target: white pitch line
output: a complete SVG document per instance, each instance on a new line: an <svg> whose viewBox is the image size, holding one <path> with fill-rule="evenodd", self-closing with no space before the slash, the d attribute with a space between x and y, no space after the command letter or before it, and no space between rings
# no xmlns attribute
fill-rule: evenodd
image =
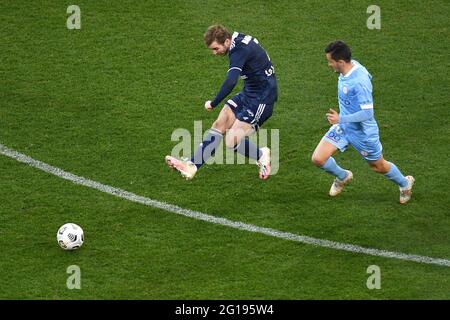
<svg viewBox="0 0 450 320"><path fill-rule="evenodd" d="M217 217L200 212L182 208L174 205L155 200L126 191L121 189L106 185L100 183L65 171L34 159L0 144L0 153L8 157L35 168L59 177L77 184L92 188L124 199L188 217L220 225L251 232L263 234L274 237L332 249L364 254L381 257L391 258L428 264L450 267L450 260L383 250L363 247L355 245L314 238L257 226L240 222Z"/></svg>

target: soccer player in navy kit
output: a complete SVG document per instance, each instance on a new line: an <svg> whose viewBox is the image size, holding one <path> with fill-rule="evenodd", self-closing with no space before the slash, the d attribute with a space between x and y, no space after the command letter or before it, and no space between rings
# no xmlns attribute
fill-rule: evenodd
<svg viewBox="0 0 450 320"><path fill-rule="evenodd" d="M180 160L170 156L165 156L166 163L172 168L178 170L185 179L192 179L198 170L214 153L225 135L225 143L227 147L245 156L255 160L259 168L259 177L264 180L269 177L271 168L270 159L270 149L266 147L259 148L247 137L258 129L272 114L273 108L277 98L277 85L274 68L269 57L256 38L237 32L230 34L224 26L214 25L209 27L204 36L206 46L217 56L223 56L228 55L230 61L227 76L215 98L211 101L205 101L205 110L210 111L217 106L232 92L240 76L244 81L244 88L238 94L227 100L218 117L209 130L206 137L195 152L191 160Z"/></svg>
<svg viewBox="0 0 450 320"><path fill-rule="evenodd" d="M351 144L375 172L382 174L400 187L400 203L404 204L410 200L414 181L412 176L404 176L394 163L385 160L382 153L382 147L379 137L379 129L374 117L371 76L365 67L356 61L351 59L351 50L349 46L340 40L331 43L326 47L325 51L329 66L339 75L338 86L339 114L332 108L326 115L329 122L332 125L315 149L312 158L314 164L328 173L336 177L329 192L330 196L336 196L341 193L344 187L353 177L352 172L339 167L332 156L338 149L343 152Z"/></svg>

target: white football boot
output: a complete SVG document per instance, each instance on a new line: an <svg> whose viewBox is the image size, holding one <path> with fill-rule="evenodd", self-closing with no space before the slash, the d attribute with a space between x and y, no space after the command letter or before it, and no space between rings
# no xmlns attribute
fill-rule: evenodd
<svg viewBox="0 0 450 320"><path fill-rule="evenodd" d="M404 177L408 180L408 185L405 187L404 188L400 187L400 204L405 204L410 200L412 192L412 188L414 184L415 180L413 176L408 176Z"/></svg>
<svg viewBox="0 0 450 320"><path fill-rule="evenodd" d="M267 147L263 147L259 150L261 150L262 154L260 158L257 162L257 164L259 168L259 178L263 180L264 180L268 179L271 171L271 153L269 148Z"/></svg>
<svg viewBox="0 0 450 320"><path fill-rule="evenodd" d="M169 167L175 169L180 172L182 176L188 180L192 179L195 175L197 171L197 168L195 164L188 159L185 159L179 160L174 157L168 155L164 158Z"/></svg>
<svg viewBox="0 0 450 320"><path fill-rule="evenodd" d="M345 170L347 173L347 175L345 179L344 180L340 180L337 178L336 177L330 189L329 194L329 195L333 197L339 195L343 190L344 186L350 182L353 178L353 174L351 171L347 170Z"/></svg>

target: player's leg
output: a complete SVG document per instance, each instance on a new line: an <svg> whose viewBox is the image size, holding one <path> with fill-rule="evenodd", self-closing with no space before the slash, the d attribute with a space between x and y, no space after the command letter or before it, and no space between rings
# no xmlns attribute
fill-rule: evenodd
<svg viewBox="0 0 450 320"><path fill-rule="evenodd" d="M217 119L216 120L213 124L211 128L219 132L223 135L227 130L231 128L236 119L235 113L232 111L231 107L227 104L226 103L220 112Z"/></svg>
<svg viewBox="0 0 450 320"><path fill-rule="evenodd" d="M227 147L232 149L236 152L256 161L259 168L259 176L263 181L269 178L271 170L271 158L270 149L266 147L259 148L247 137L258 129L261 125L271 117L273 110L274 102L272 97L276 97L276 92L273 90L268 90L262 100L258 99L252 99L241 95L242 99L236 106L236 120L231 128L227 133L225 140ZM261 103L265 101L266 103Z"/></svg>
<svg viewBox="0 0 450 320"><path fill-rule="evenodd" d="M248 123L236 119L230 129L226 132L225 143L226 147L235 151L249 158L253 159L257 161L261 155L261 151L253 142L248 139L248 136L254 132L254 128Z"/></svg>
<svg viewBox="0 0 450 320"><path fill-rule="evenodd" d="M236 118L233 112L229 106L225 104L211 128L207 131L207 135L202 142L197 148L191 160L195 164L198 170L210 157L214 155L217 148L220 144L223 138L224 133L232 126Z"/></svg>
<svg viewBox="0 0 450 320"><path fill-rule="evenodd" d="M214 155L216 150L220 143L226 130L232 126L236 118L233 112L228 105L225 105L220 112L218 117L211 127L208 131L206 136L202 142L197 148L192 157L191 160L187 160L183 159L179 160L171 156L166 156L166 161L169 166L177 170L187 179L192 179L195 175L197 171L208 159Z"/></svg>
<svg viewBox="0 0 450 320"><path fill-rule="evenodd" d="M256 144L247 137L252 134L255 130L254 126L246 122L236 119L232 127L227 132L225 139L225 143L228 148L251 159L255 160L259 168L259 175L260 179L265 180L269 178L271 169L271 160L270 149L267 147L258 148Z"/></svg>
<svg viewBox="0 0 450 320"><path fill-rule="evenodd" d="M227 132L225 139L225 143L227 147L251 159L258 161L262 154L261 150L252 142L248 138L248 136L255 132L260 124L259 121L265 109L265 105L259 104L257 100L247 98L242 94L239 104L235 103L235 109L236 119L231 127ZM270 110L270 116L267 110L264 120L271 116L271 108Z"/></svg>
<svg viewBox="0 0 450 320"><path fill-rule="evenodd" d="M392 181L399 186L400 192L400 203L404 204L410 200L412 192L412 188L414 183L414 177L410 176L404 176L395 164L384 159L382 154L378 160L368 160L369 166L376 172L382 174L387 178Z"/></svg>
<svg viewBox="0 0 450 320"><path fill-rule="evenodd" d="M353 177L353 173L340 167L332 156L338 149L344 151L348 143L338 126L332 126L319 143L313 153L311 160L315 166L336 177L330 189L329 196L335 196L341 193L344 187Z"/></svg>
<svg viewBox="0 0 450 320"><path fill-rule="evenodd" d="M240 120L236 119L233 123L232 125L226 133L225 142L225 143L228 148L234 149L236 145L238 145L241 141L243 139L254 132L254 131L253 127L249 124Z"/></svg>
<svg viewBox="0 0 450 320"><path fill-rule="evenodd" d="M332 155L339 149L336 146L329 142L323 139L322 139L316 147L311 158L312 163L316 166L320 168L322 168L327 165L326 164L329 159L332 159ZM325 171L338 177L342 172L338 169L338 170L335 174L324 169ZM336 163L335 160L334 163Z"/></svg>
<svg viewBox="0 0 450 320"><path fill-rule="evenodd" d="M369 159L368 163L369 167L374 171L378 173L386 175L391 169L391 168L398 172L399 173L398 169L394 168L395 165L391 167L391 163L385 160L383 156L381 155L380 159L374 161L370 161ZM395 183L400 184L398 183L403 184L406 182L405 177L402 176L404 175L397 176L397 173L396 175L391 177L395 179L394 182L399 178L399 180Z"/></svg>

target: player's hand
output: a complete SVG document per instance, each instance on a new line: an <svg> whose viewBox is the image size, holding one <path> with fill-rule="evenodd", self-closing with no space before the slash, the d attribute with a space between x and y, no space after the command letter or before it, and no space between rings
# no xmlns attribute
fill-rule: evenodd
<svg viewBox="0 0 450 320"><path fill-rule="evenodd" d="M209 111L213 110L213 107L211 105L211 101L206 101L205 104L205 108L208 112Z"/></svg>
<svg viewBox="0 0 450 320"><path fill-rule="evenodd" d="M333 125L334 124L338 124L339 122L339 114L335 110L330 108L328 113L326 113L326 116L329 123Z"/></svg>

